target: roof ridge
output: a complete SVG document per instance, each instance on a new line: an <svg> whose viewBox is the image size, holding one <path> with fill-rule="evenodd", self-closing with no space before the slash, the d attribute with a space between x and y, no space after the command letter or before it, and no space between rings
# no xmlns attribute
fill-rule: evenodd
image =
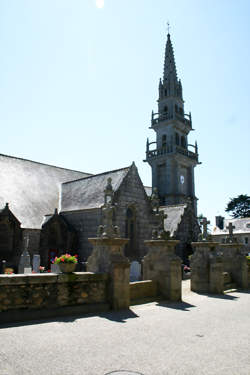
<svg viewBox="0 0 250 375"><path fill-rule="evenodd" d="M9 155L1 154L0 152L0 156L8 157L9 158L16 159L24 161L27 161L33 163L47 166L59 169L66 170L74 172L82 173L90 175L92 175L92 174L76 170L72 169L66 168L61 167L50 164L44 163L39 162L28 159L18 157Z"/></svg>
<svg viewBox="0 0 250 375"><path fill-rule="evenodd" d="M128 169L129 170L131 166L126 167L122 168L121 168L109 171L101 172L103 173L93 174L89 176L84 177L70 181L69 181L62 183L62 185L78 181L83 180L89 179L92 178L103 175L116 172Z"/></svg>

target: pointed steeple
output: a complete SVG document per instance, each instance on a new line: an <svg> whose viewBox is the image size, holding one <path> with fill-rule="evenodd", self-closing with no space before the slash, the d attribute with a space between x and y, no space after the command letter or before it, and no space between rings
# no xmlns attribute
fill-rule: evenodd
<svg viewBox="0 0 250 375"><path fill-rule="evenodd" d="M170 37L170 35L168 32L167 36L167 40L165 50L164 70L163 77L163 82L165 83L166 79L168 82L172 82L171 81L175 84L177 84L178 81L174 55L172 44Z"/></svg>
<svg viewBox="0 0 250 375"><path fill-rule="evenodd" d="M178 80L176 67L173 47L172 44L169 32L168 32L167 36L167 40L165 48L164 70L163 75L163 79L160 83L159 88L159 98L165 97L169 97L170 96L182 99L182 87L181 82L182 81Z"/></svg>

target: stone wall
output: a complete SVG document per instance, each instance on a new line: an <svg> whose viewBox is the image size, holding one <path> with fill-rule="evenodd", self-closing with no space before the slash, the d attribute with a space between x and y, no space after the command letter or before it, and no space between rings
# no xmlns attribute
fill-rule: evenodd
<svg viewBox="0 0 250 375"><path fill-rule="evenodd" d="M96 237L98 227L101 223L101 209L89 209L87 210L82 210L71 212L65 212L61 215L64 216L68 222L75 230L77 234L78 242L78 247L77 252L79 255L79 262L85 262L91 254L93 249L92 244L88 240L88 238L92 238Z"/></svg>
<svg viewBox="0 0 250 375"><path fill-rule="evenodd" d="M157 298L158 294L157 282L153 280L146 280L142 281L130 282L130 300L131 304L144 299L150 298L154 299Z"/></svg>
<svg viewBox="0 0 250 375"><path fill-rule="evenodd" d="M15 313L22 321L22 316L29 311L28 318L40 317L39 311L44 310L48 311L46 316L50 316L50 311L55 311L56 315L60 315L60 308L71 307L83 307L82 311L87 312L97 311L102 306L104 310L109 308L108 301L108 274L79 273L71 274L52 274L16 275L0 275L0 321L7 320Z"/></svg>

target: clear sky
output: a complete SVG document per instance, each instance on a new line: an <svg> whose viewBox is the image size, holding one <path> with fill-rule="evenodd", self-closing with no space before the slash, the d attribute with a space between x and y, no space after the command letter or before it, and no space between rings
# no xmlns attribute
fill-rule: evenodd
<svg viewBox="0 0 250 375"><path fill-rule="evenodd" d="M144 163L146 138L154 139L154 132L149 129L152 109L157 110L158 82L163 73L163 64L168 20L174 49L178 76L182 81L186 112L191 111L194 131L189 135L189 143L198 142L201 165L197 166L195 176L198 211L214 222L214 215L225 215L224 209L230 197L250 193L250 113L250 25L250 0L244 0L84 0L0 0L0 120L1 124L0 153L24 158L91 173L97 173L127 166L135 161L144 185L151 185L151 169Z"/></svg>

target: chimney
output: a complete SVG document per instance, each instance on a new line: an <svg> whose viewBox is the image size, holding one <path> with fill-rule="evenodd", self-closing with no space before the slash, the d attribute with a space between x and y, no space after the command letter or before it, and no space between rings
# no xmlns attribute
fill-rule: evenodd
<svg viewBox="0 0 250 375"><path fill-rule="evenodd" d="M216 226L220 229L223 230L224 226L224 217L220 216L216 216L215 219Z"/></svg>

